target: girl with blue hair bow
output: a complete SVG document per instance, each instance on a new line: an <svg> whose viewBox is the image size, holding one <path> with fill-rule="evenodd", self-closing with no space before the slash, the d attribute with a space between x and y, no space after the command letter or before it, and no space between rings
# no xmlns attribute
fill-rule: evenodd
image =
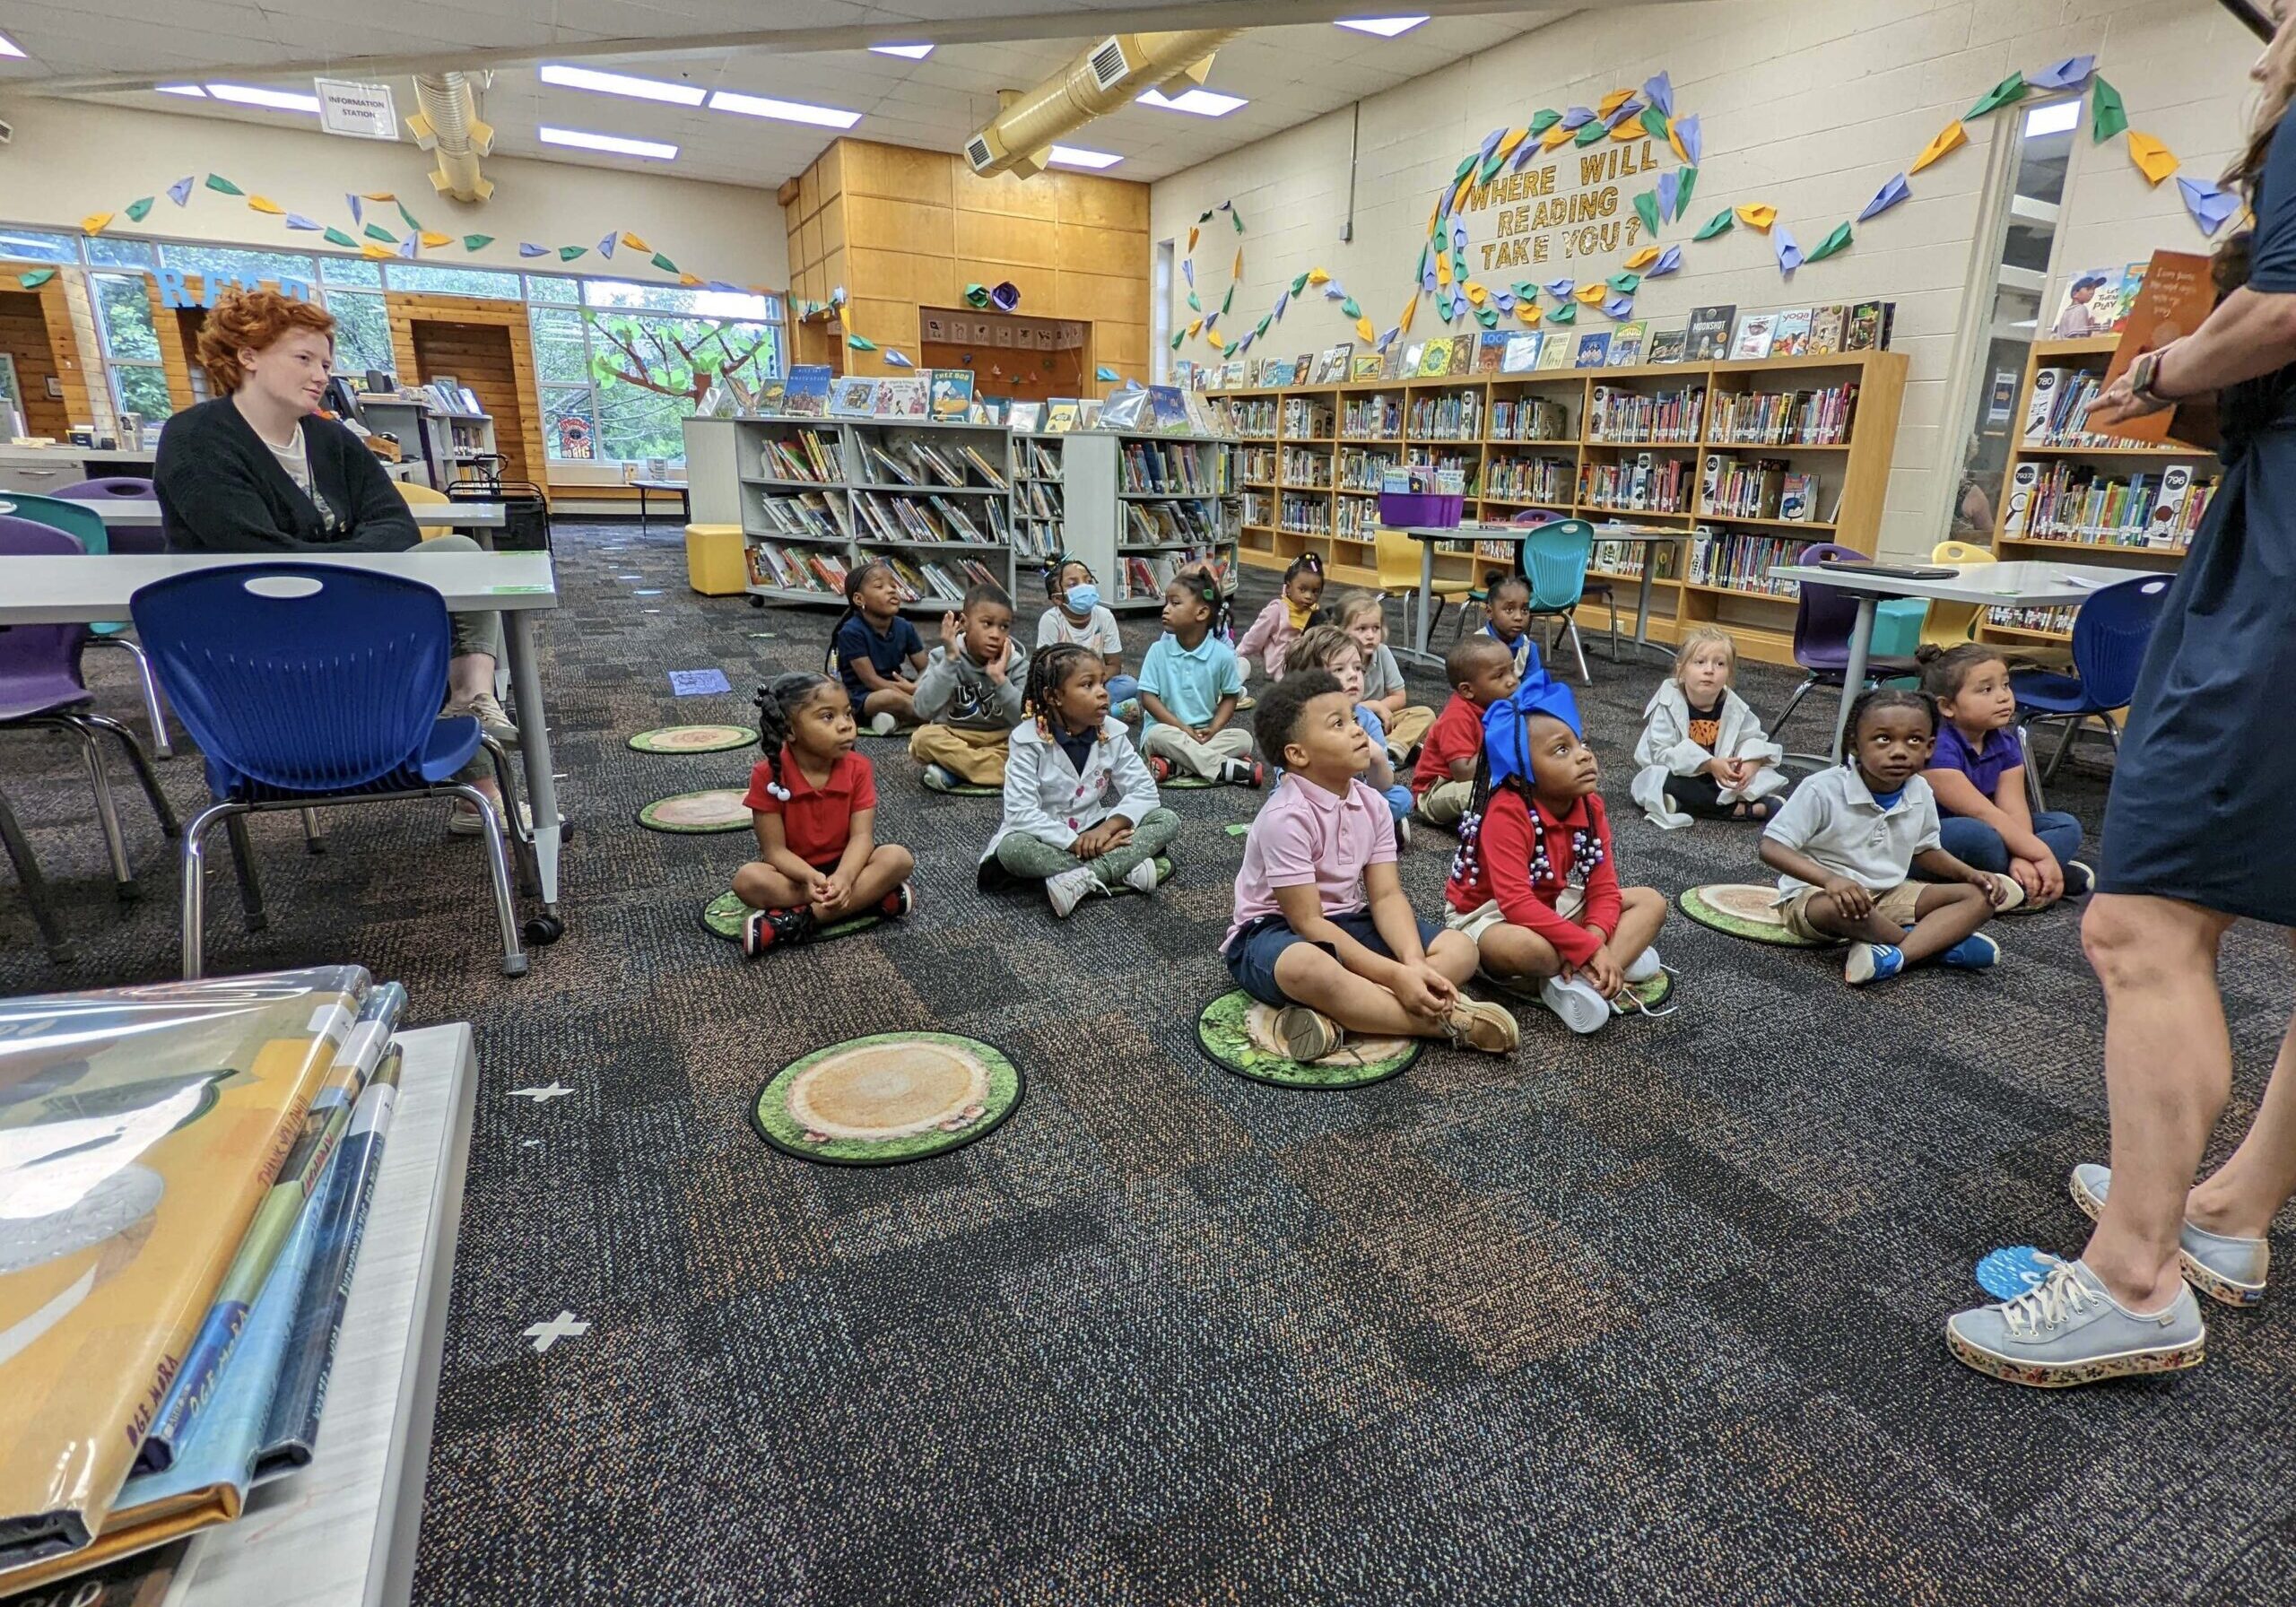
<svg viewBox="0 0 2296 1607"><path fill-rule="evenodd" d="M1607 1021L1627 986L1654 977L1663 969L1652 942L1667 913L1665 899L1652 889L1621 887L1595 754L1579 735L1579 715L1570 691L1538 672L1486 712L1483 756L1447 887L1448 924L1477 942L1482 975L1503 988L1535 995L1575 1032L1592 1033Z"/></svg>

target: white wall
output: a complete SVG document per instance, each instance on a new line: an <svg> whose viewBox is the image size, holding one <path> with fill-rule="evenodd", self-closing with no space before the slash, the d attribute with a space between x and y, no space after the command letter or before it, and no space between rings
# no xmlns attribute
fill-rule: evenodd
<svg viewBox="0 0 2296 1607"><path fill-rule="evenodd" d="M1694 305L1734 303L1745 309L1880 299L1898 303L1892 347L1909 355L1909 379L1881 539L1884 553L1923 552L1944 534L1966 420L1945 416L1980 204L1997 131L2014 127L2008 111L1969 126L1970 145L1912 178L1913 199L1863 226L1849 251L1781 280L1768 238L1744 227L1702 244L1689 236L1725 204L1770 202L1806 250L1857 211L1942 128L2007 74L2088 52L2126 101L2132 126L2164 140L2192 176L2213 179L2241 142L2256 42L2211 0L1770 0L1612 9L1578 14L1361 102L1353 243L1338 242L1347 202L1350 112L1343 109L1153 185L1151 239L1184 241L1200 212L1231 199L1244 214L1246 276L1222 330L1247 332L1300 271L1328 267L1383 332L1402 315L1438 188L1492 128L1523 126L1539 108L1584 104L1668 70L1679 115L1700 114L1706 153L1687 216L1658 239L1683 244L1683 271L1643 285L1632 316L1678 327ZM2116 140L2092 146L2084 119L2072 160L2055 272L2142 259L2157 248L2206 250L2171 181L2151 190ZM1272 327L1248 355L1285 355L1354 338L1336 303L1314 299ZM1483 273L1471 247L1469 268L1486 282L1607 276L1623 256ZM1227 287L1235 237L1218 226L1196 260L1205 307L1216 308ZM1413 336L1441 329L1431 298L1419 308ZM1172 329L1187 327L1186 285L1175 277ZM1219 356L1199 338L1177 355L1207 362ZM1469 225L1474 240L1490 239L1488 214Z"/></svg>
<svg viewBox="0 0 2296 1607"><path fill-rule="evenodd" d="M513 159L489 159L483 169L498 187L491 201L474 206L437 197L429 181L430 161L412 142L394 144L230 121L19 95L0 109L15 128L14 143L0 149L0 221L76 230L82 218L152 194L161 198L142 224L115 223L120 232L294 249L320 246L318 235L286 230L282 221L203 187L213 171L287 208L355 234L344 200L345 192L394 191L428 229L457 236L456 246L423 253L424 259L459 265L517 267L520 239L548 245L593 244L610 229L631 230L694 275L781 290L788 279L786 227L772 190L688 181L665 173L638 173ZM164 195L166 186L195 170L202 178L187 206L178 210ZM612 272L628 254L604 262L594 251L578 260L578 272ZM475 254L461 250L459 236L491 233L494 242ZM639 259L629 262L634 278L663 279ZM401 233L396 212L384 204L378 222ZM538 270L561 266L554 255L522 265Z"/></svg>

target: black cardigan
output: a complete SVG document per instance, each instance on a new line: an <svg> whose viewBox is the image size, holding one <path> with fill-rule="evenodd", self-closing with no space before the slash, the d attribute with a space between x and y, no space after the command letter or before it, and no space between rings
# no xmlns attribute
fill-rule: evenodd
<svg viewBox="0 0 2296 1607"><path fill-rule="evenodd" d="M162 429L153 473L167 548L171 552L300 553L406 551L419 545L420 534L409 508L367 446L340 423L311 414L300 421L315 489L335 511L338 529L327 532L314 502L301 491L228 396L204 402L172 416Z"/></svg>

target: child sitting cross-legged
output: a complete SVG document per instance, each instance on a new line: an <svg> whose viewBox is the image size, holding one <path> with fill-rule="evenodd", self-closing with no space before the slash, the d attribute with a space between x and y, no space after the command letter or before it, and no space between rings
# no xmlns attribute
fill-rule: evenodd
<svg viewBox="0 0 2296 1607"><path fill-rule="evenodd" d="M1326 621L1318 607L1326 582L1322 559L1313 552L1301 552L1283 571L1281 592L1263 610L1235 644L1237 654L1248 665L1254 654L1260 654L1269 680L1279 679L1285 672L1289 646L1303 630Z"/></svg>
<svg viewBox="0 0 2296 1607"><path fill-rule="evenodd" d="M1662 968L1652 942L1667 913L1665 898L1648 887L1621 888L1595 754L1579 735L1578 710L1569 690L1540 675L1491 708L1473 803L1459 823L1460 840L1446 890L1450 927L1476 942L1483 974L1512 992L1532 990L1574 1033L1592 1033L1611 1020L1612 1003L1628 985L1655 977Z"/></svg>
<svg viewBox="0 0 2296 1607"><path fill-rule="evenodd" d="M1692 625L1680 637L1673 676L1660 685L1645 707L1646 724L1632 757L1638 768L1631 794L1652 822L1667 830L1689 826L1693 817L1761 821L1772 817L1779 806L1775 795L1787 790L1788 779L1778 767L1784 750L1768 739L1754 712L1733 689L1735 669L1735 641L1726 631L1714 625Z"/></svg>
<svg viewBox="0 0 2296 1607"><path fill-rule="evenodd" d="M1926 693L1877 688L1860 692L1848 712L1847 760L1803 781L1765 830L1759 849L1763 863L1779 873L1778 903L1787 929L1805 939L1851 941L1844 979L1857 986L1895 976L1912 964L1933 958L1952 968L1980 970L1997 963L1999 947L1978 930L2007 894L2006 883L1943 850L1934 795L1922 776L1935 742L1936 708ZM1935 882L1908 881L1917 868Z"/></svg>
<svg viewBox="0 0 2296 1607"><path fill-rule="evenodd" d="M911 705L918 676L926 664L925 647L914 626L900 614L900 586L892 569L882 560L867 560L849 571L845 581L846 611L833 629L830 665L841 680L857 717L880 735L890 735L899 725L916 722Z"/></svg>
<svg viewBox="0 0 2296 1607"><path fill-rule="evenodd" d="M871 764L857 751L853 705L841 683L822 675L802 672L781 675L758 691L756 703L763 760L754 767L745 804L751 809L761 856L736 872L732 889L750 910L742 932L743 951L749 955L808 940L823 925L866 913L904 917L913 907L913 856L906 847L874 841L875 792Z"/></svg>
<svg viewBox="0 0 2296 1607"><path fill-rule="evenodd" d="M1028 719L1013 732L1004 782L1004 818L981 862L980 882L990 888L1013 880L1041 880L1056 916L1065 918L1090 893L1112 891L1119 883L1152 894L1160 882L1156 859L1178 832L1178 816L1159 805L1156 785L1121 723L1112 718L1101 655L1085 646L1060 643L1040 649L1031 668L1027 691Z"/></svg>
<svg viewBox="0 0 2296 1607"><path fill-rule="evenodd" d="M1398 783L1385 745L1384 728L1365 699L1361 654L1353 637L1335 624L1311 626L1294 640L1286 654L1287 673L1312 668L1330 673L1354 702L1353 713L1371 745L1365 775L1366 783L1387 801L1395 824L1399 847L1410 847L1409 815L1413 803L1410 788Z"/></svg>
<svg viewBox="0 0 2296 1607"><path fill-rule="evenodd" d="M1475 972L1476 954L1471 940L1417 919L1400 884L1390 812L1385 801L1360 780L1372 745L1353 714L1353 701L1327 672L1297 669L1265 691L1255 717L1255 735L1264 756L1285 772L1250 826L1235 888L1234 919L1221 949L1234 980L1255 999L1276 1008L1275 1031L1287 1054L1302 1062L1320 1059L1339 1048L1345 1034L1442 1038L1491 1053L1509 1053L1519 1042L1517 1023L1504 1007L1468 999L1459 986Z"/></svg>
<svg viewBox="0 0 2296 1607"><path fill-rule="evenodd" d="M1937 799L1942 847L1958 859L1980 870L2010 875L2025 894L2025 908L2039 909L2066 896L2082 896L2094 885L2092 872L2074 857L2083 843L2083 827L2074 816L2061 812L2033 812L2027 795L2024 752L2015 733L2016 697L1998 647L1970 642L1942 651L1929 646L1920 649L1924 689L1937 700L1941 717L1936 747L1923 775Z"/></svg>
<svg viewBox="0 0 2296 1607"><path fill-rule="evenodd" d="M1169 779L1178 767L1204 779L1257 787L1265 775L1251 755L1251 734L1232 723L1243 684L1236 652L1218 637L1227 604L1217 580L1206 568L1181 570L1165 588L1162 618L1165 632L1147 651L1141 668L1138 695L1145 720L1139 745L1158 781Z"/></svg>
<svg viewBox="0 0 2296 1607"><path fill-rule="evenodd" d="M920 722L909 743L910 756L924 765L923 783L929 790L949 791L961 782L998 786L1003 783L1010 732L1021 720L1028 655L1012 638L1013 611L1010 600L1000 586L985 583L973 586L963 597L961 614L944 612L940 628L940 643L915 683L910 708Z"/></svg>
<svg viewBox="0 0 2296 1607"><path fill-rule="evenodd" d="M1062 642L1088 647L1101 655L1111 708L1119 719L1137 718L1137 680L1123 673L1122 642L1115 615L1101 599L1091 569L1079 559L1061 555L1048 562L1044 572L1050 604L1039 619L1036 645L1039 650Z"/></svg>
<svg viewBox="0 0 2296 1607"><path fill-rule="evenodd" d="M1455 691L1428 732L1414 767L1411 786L1422 817L1438 826L1455 826L1467 808L1483 749L1484 712L1491 705L1513 696L1519 683L1512 656L1504 645L1479 633L1456 644L1447 656L1445 669Z"/></svg>
<svg viewBox="0 0 2296 1607"><path fill-rule="evenodd" d="M1365 703L1382 722L1386 749L1394 763L1406 766L1435 719L1434 709L1409 704L1403 674L1392 649L1385 642L1384 600L1378 592L1357 588L1342 594L1328 611L1333 621L1354 638L1361 655Z"/></svg>
<svg viewBox="0 0 2296 1607"><path fill-rule="evenodd" d="M1518 679L1527 682L1542 670L1541 662L1529 630L1534 594L1530 580L1518 569L1489 574L1484 586L1487 621L1481 634L1508 647Z"/></svg>

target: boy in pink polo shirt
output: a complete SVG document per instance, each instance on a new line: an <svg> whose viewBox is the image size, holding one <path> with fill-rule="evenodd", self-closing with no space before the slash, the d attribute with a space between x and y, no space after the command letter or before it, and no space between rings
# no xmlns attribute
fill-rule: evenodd
<svg viewBox="0 0 2296 1607"><path fill-rule="evenodd" d="M1518 1041L1518 1023L1504 1007L1468 999L1459 988L1476 970L1474 942L1415 916L1399 883L1394 831L1387 802L1359 778L1370 760L1370 743L1338 680L1320 670L1294 672L1264 693L1255 717L1254 737L1264 761L1286 772L1250 827L1235 889L1235 916L1221 951L1236 982L1256 1000L1277 1008L1275 1032L1293 1059L1309 1063L1335 1052L1349 1031L1370 1036L1435 1038L1494 1054L1512 1052Z"/></svg>

